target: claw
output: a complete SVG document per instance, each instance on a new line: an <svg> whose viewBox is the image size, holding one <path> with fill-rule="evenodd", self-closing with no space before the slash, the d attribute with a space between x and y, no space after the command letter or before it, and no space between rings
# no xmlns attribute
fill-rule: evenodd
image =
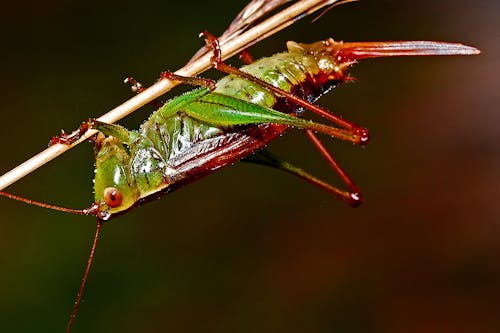
<svg viewBox="0 0 500 333"><path fill-rule="evenodd" d="M348 204L352 206L353 207L357 207L362 204L363 201L361 193L357 192L359 193L350 193L348 201Z"/></svg>
<svg viewBox="0 0 500 333"><path fill-rule="evenodd" d="M81 124L77 131L74 132L70 134L68 134L63 130L61 130L61 132L60 136L56 136L51 138L49 142L49 146L56 145L54 144L59 144L70 145L79 140L89 129L89 125L92 126L92 124L88 121L86 121Z"/></svg>
<svg viewBox="0 0 500 333"><path fill-rule="evenodd" d="M359 143L360 145L364 145L368 144L370 140L369 135L369 130L365 128L360 128L360 129L356 131L356 133L359 137L360 139Z"/></svg>

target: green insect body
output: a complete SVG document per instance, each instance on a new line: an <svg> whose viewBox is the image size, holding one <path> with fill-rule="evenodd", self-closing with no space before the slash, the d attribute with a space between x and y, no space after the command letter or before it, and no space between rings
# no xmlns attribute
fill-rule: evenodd
<svg viewBox="0 0 500 333"><path fill-rule="evenodd" d="M199 88L171 100L154 112L138 131L130 131L120 126L93 121L92 126L103 134L104 138L96 141L96 166L94 183L96 212L91 213L103 220L126 211L135 205L171 191L233 163L245 158L290 172L311 182L352 204L360 203L357 192L346 193L330 186L294 167L280 162L264 154L251 156L291 126L362 144L367 140L367 131L335 116L331 119L337 126L326 125L299 118L304 105L308 108L315 107L310 104L324 93L347 79L346 69L360 59L387 56L473 54L479 52L474 48L458 44L420 41L414 42L390 42L344 43L329 39L311 44L287 43L288 51L263 59L242 67L238 73L225 76L217 82L215 89ZM339 167L333 166L352 190L357 188Z"/></svg>

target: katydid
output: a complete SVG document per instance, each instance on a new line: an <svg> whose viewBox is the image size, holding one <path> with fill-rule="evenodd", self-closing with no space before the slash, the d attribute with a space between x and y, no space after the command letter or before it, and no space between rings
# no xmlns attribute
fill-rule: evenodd
<svg viewBox="0 0 500 333"><path fill-rule="evenodd" d="M344 43L330 39L310 44L287 42L288 51L259 60L238 69L221 62L218 42L211 34L205 33L208 42L214 50L213 62L214 67L229 74L216 83L205 79L180 77L167 72L163 73L163 77L203 86L166 102L142 124L138 131L129 130L119 125L103 123L92 119L83 123L77 135L53 138L53 143L70 144L91 128L98 130L101 135L94 139L96 164L94 187L96 203L84 213L107 220L132 208L136 205L170 192L242 159L282 169L307 180L354 206L361 204L361 195L357 186L338 165L316 136L316 132L360 145L368 143L368 130L339 117L312 103L329 90L350 79L345 71L359 59L390 56L429 55L463 55L478 54L478 49L460 44L422 41L412 42L390 42ZM288 163L284 163L263 149L272 140L290 127L303 129L347 186L347 191L339 189L324 182ZM299 118L305 109L315 112L335 125L325 124Z"/></svg>
<svg viewBox="0 0 500 333"><path fill-rule="evenodd" d="M215 82L199 78L184 78L165 72L164 77L200 86L196 89L172 99L161 106L136 130L129 130L119 125L103 123L92 119L83 123L76 135L63 135L52 140L52 144L67 144L76 140L90 128L98 130L99 134L93 138L96 163L94 186L95 201L89 208L82 210L67 209L39 203L2 192L1 195L40 206L78 214L91 215L97 217L97 228L88 264L67 329L70 332L79 305L103 222L128 211L135 206L177 189L241 160L266 165L288 172L321 188L354 207L363 201L359 188L339 165L318 138L317 133L362 145L368 143L368 130L344 119L313 103L323 94L350 79L347 69L361 59L378 57L434 55L470 55L479 53L478 49L460 44L424 41L370 42L349 43L339 42L329 39L310 44L287 42L287 51L252 62L238 69L222 62L217 39L204 32L207 43L213 50L213 66L228 75ZM304 130L307 136L346 186L346 190L340 189L269 153L264 147L291 127ZM328 120L328 125L301 118L305 111L311 111Z"/></svg>

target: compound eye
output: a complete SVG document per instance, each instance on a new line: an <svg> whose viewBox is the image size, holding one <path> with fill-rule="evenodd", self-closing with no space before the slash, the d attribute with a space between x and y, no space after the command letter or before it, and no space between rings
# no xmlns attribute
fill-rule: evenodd
<svg viewBox="0 0 500 333"><path fill-rule="evenodd" d="M116 188L112 187L109 187L104 190L104 200L109 207L114 208L118 207L122 202L122 195L120 191Z"/></svg>

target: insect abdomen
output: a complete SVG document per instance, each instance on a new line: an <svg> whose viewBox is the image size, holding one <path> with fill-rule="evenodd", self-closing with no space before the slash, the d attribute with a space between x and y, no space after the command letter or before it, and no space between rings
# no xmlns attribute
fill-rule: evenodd
<svg viewBox="0 0 500 333"><path fill-rule="evenodd" d="M249 65L242 67L241 70L250 74L287 92L290 92L306 100L311 101L316 99L334 84L339 82L328 82L322 73L318 66L317 61L314 57L296 53L284 52L273 56L261 59ZM215 92L222 94L230 95L252 103L274 108L278 102L279 98L274 93L263 87L244 78L234 75L229 75L218 81ZM287 113L295 111L293 107L286 110L279 110Z"/></svg>

